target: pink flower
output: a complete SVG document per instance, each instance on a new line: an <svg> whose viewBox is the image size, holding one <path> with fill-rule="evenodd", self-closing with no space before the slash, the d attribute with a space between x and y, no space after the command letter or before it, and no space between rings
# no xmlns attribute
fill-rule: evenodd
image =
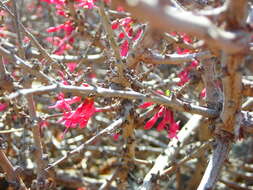
<svg viewBox="0 0 253 190"><path fill-rule="evenodd" d="M64 53L64 52L73 48L70 44L69 45L65 39L58 38L60 37L54 36L56 37L47 37L46 40L47 41L57 47L56 51L52 52L58 55L60 55Z"/></svg>
<svg viewBox="0 0 253 190"><path fill-rule="evenodd" d="M116 142L117 140L118 142L120 135L119 133L115 133L114 135L113 133L113 138Z"/></svg>
<svg viewBox="0 0 253 190"><path fill-rule="evenodd" d="M116 10L120 12L124 12L124 8L121 6L117 6Z"/></svg>
<svg viewBox="0 0 253 190"><path fill-rule="evenodd" d="M47 107L51 109L54 108L59 109L63 111L70 111L72 110L70 105L75 103L81 101L81 97L75 96L73 98L69 98L65 99L63 94L60 94L58 97L59 100L55 103L55 105Z"/></svg>
<svg viewBox="0 0 253 190"><path fill-rule="evenodd" d="M181 33L181 35L180 35L184 42L191 43L192 43L192 41L190 37L186 34L185 33Z"/></svg>
<svg viewBox="0 0 253 190"><path fill-rule="evenodd" d="M3 112L8 106L6 103L0 103L0 112Z"/></svg>
<svg viewBox="0 0 253 190"><path fill-rule="evenodd" d="M152 102L146 102L142 104L138 107L144 109L145 109L149 107L155 103Z"/></svg>
<svg viewBox="0 0 253 190"><path fill-rule="evenodd" d="M112 26L111 26L113 30L114 30L118 29L120 24L118 20L114 20L112 23Z"/></svg>
<svg viewBox="0 0 253 190"><path fill-rule="evenodd" d="M29 39L26 35L23 39L23 42L26 44L30 42L30 37Z"/></svg>
<svg viewBox="0 0 253 190"><path fill-rule="evenodd" d="M74 38L70 36L74 30L73 23L70 21L66 21L65 23L57 26L51 27L47 29L47 32L51 33L52 32L56 32L62 30L65 32L65 36L63 38L57 37L47 37L46 40L51 43L58 48L52 53L54 53L60 55L64 53L64 51L71 49L72 49L72 46L69 44L72 44L74 42Z"/></svg>
<svg viewBox="0 0 253 190"><path fill-rule="evenodd" d="M124 39L125 35L124 32L120 32L119 36L117 36L121 39Z"/></svg>
<svg viewBox="0 0 253 190"><path fill-rule="evenodd" d="M125 17L127 18L120 19L120 21L121 25L127 28L131 27L132 22L133 24L133 19L130 17Z"/></svg>
<svg viewBox="0 0 253 190"><path fill-rule="evenodd" d="M189 67L187 68L191 69L195 69L199 64L200 63L196 60L195 60L191 62Z"/></svg>
<svg viewBox="0 0 253 190"><path fill-rule="evenodd" d="M134 41L138 40L141 36L143 34L143 30L141 29L139 29L133 38Z"/></svg>
<svg viewBox="0 0 253 190"><path fill-rule="evenodd" d="M129 42L126 40L121 44L120 49L120 53L122 57L125 57L127 55L129 48Z"/></svg>
<svg viewBox="0 0 253 190"><path fill-rule="evenodd" d="M68 62L67 66L71 73L73 73L74 72L76 67L77 67L77 63L73 62L69 63Z"/></svg>
<svg viewBox="0 0 253 190"><path fill-rule="evenodd" d="M180 77L180 82L177 84L180 86L182 86L191 79L188 77L189 73L189 71L185 69L186 70L181 71L178 75L179 79Z"/></svg>
<svg viewBox="0 0 253 190"><path fill-rule="evenodd" d="M158 131L160 131L166 129L168 132L168 137L171 138L177 137L176 135L179 129L179 127L178 123L176 123L174 119L173 112L164 106L160 106L159 109L159 111L152 116L146 123L144 127L145 130L149 130L150 129L160 120L160 121L156 129ZM154 104L151 102L145 102L145 103L139 106L139 108L144 108L144 109Z"/></svg>
<svg viewBox="0 0 253 190"><path fill-rule="evenodd" d="M199 64L200 63L196 60L195 60L191 62L188 66L184 68L184 70L179 73L178 76L180 78L180 82L177 84L180 86L184 85L184 84L190 80L189 76L190 72L191 71L196 68Z"/></svg>
<svg viewBox="0 0 253 190"><path fill-rule="evenodd" d="M64 5L65 1L66 0L40 0L46 2L50 4L63 5Z"/></svg>
<svg viewBox="0 0 253 190"><path fill-rule="evenodd" d="M135 36L133 38L133 28L132 26L134 22L132 18L131 17L127 17L119 20L118 19L113 21L111 26L113 30L116 30L120 28L120 25L124 30L124 32L121 31L118 35L119 40L120 39L123 39L127 36L134 41L138 39L141 35L143 33L142 30L138 30ZM129 43L128 39L125 39L121 45L120 48L120 53L122 57L126 57L129 50Z"/></svg>
<svg viewBox="0 0 253 190"><path fill-rule="evenodd" d="M206 96L206 88L204 88L201 92L199 96L202 98L205 98Z"/></svg>
<svg viewBox="0 0 253 190"><path fill-rule="evenodd" d="M61 82L65 85L69 85L69 83L66 79L63 71L57 70L59 71L57 71L60 76L61 77L63 82Z"/></svg>
<svg viewBox="0 0 253 190"><path fill-rule="evenodd" d="M89 9L93 9L95 7L94 0L80 0L77 2L79 2L78 6L81 7L88 8Z"/></svg>
<svg viewBox="0 0 253 190"><path fill-rule="evenodd" d="M66 21L65 23L60 25L48 28L46 31L50 33L52 32L56 32L62 30L64 30L68 36L73 32L74 28L72 25L74 24L70 21Z"/></svg>
<svg viewBox="0 0 253 190"><path fill-rule="evenodd" d="M176 50L178 54L183 55L181 54L186 54L190 53L190 50L188 49L177 48Z"/></svg>
<svg viewBox="0 0 253 190"><path fill-rule="evenodd" d="M179 127L178 123L174 122L170 125L170 130L168 136L170 139L176 137L174 138L178 138L177 135L178 129L179 131Z"/></svg>
<svg viewBox="0 0 253 190"><path fill-rule="evenodd" d="M84 128L87 124L90 118L97 112L99 112L99 110L95 108L93 99L86 98L83 103L78 106L76 110L72 112L64 113L64 117L59 121L64 123L63 124L68 128L74 128L78 125L81 127L79 128Z"/></svg>

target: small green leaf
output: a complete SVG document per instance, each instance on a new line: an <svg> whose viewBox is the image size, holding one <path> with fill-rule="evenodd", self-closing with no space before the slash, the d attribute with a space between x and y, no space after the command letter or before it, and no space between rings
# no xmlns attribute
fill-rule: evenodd
<svg viewBox="0 0 253 190"><path fill-rule="evenodd" d="M172 95L171 94L171 91L169 89L165 91L165 95L168 96Z"/></svg>

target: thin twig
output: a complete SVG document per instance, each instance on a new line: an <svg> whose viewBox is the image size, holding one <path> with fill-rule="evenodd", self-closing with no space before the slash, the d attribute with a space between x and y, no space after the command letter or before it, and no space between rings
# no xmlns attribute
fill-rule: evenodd
<svg viewBox="0 0 253 190"><path fill-rule="evenodd" d="M132 105L127 105L125 108L123 116L118 119L115 121L110 125L106 128L100 131L99 133L92 137L84 143L79 146L73 150L69 152L64 156L51 164L46 169L47 171L56 166L67 159L68 158L73 155L81 153L86 147L86 146L91 144L103 136L106 135L113 133L116 129L117 130L126 119L128 115L130 110L132 107Z"/></svg>
<svg viewBox="0 0 253 190"><path fill-rule="evenodd" d="M167 169L166 169L161 173L161 177L167 175L168 175L176 171L178 167L182 166L182 165L188 161L197 157L209 148L212 142L210 141L205 143L204 143L199 147L188 155L184 157L184 158L177 162Z"/></svg>
<svg viewBox="0 0 253 190"><path fill-rule="evenodd" d="M7 177L7 181L13 185L14 185L14 187L20 190L27 190L27 189L22 180L15 170L11 163L8 159L3 150L0 150L0 165L2 169L6 172Z"/></svg>

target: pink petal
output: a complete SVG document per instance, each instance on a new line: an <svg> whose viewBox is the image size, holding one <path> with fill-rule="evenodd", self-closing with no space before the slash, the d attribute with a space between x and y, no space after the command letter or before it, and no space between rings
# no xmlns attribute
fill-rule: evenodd
<svg viewBox="0 0 253 190"><path fill-rule="evenodd" d="M163 119L159 124L156 129L158 131L160 131L164 129L169 120L170 116L170 111L166 109L164 109L164 112L163 117L164 115Z"/></svg>
<svg viewBox="0 0 253 190"><path fill-rule="evenodd" d="M120 134L119 133L115 133L114 135L113 133L113 139L116 141L120 140L119 139Z"/></svg>
<svg viewBox="0 0 253 190"><path fill-rule="evenodd" d="M143 30L141 29L139 29L133 39L135 41L139 39L143 33Z"/></svg>
<svg viewBox="0 0 253 190"><path fill-rule="evenodd" d="M127 54L129 50L129 44L127 40L125 40L120 47L120 53L122 57L125 57Z"/></svg>
<svg viewBox="0 0 253 190"><path fill-rule="evenodd" d="M182 37L184 42L191 43L192 43L192 40L189 38L191 37L184 33L180 35L182 36L180 37Z"/></svg>
<svg viewBox="0 0 253 190"><path fill-rule="evenodd" d="M200 96L201 98L205 98L206 96L206 88L205 88L201 91Z"/></svg>
<svg viewBox="0 0 253 190"><path fill-rule="evenodd" d="M121 6L119 6L115 9L120 12L124 12L124 8Z"/></svg>
<svg viewBox="0 0 253 190"><path fill-rule="evenodd" d="M64 24L61 24L61 25L53 27L48 28L46 31L50 33L52 32L56 32L64 28Z"/></svg>
<svg viewBox="0 0 253 190"><path fill-rule="evenodd" d="M150 121L147 121L144 127L145 130L148 130L152 128L156 122L159 117L158 113L157 113L150 119L148 120Z"/></svg>
<svg viewBox="0 0 253 190"><path fill-rule="evenodd" d="M69 70L69 71L73 73L74 72L77 65L77 63L73 62L72 63L68 63L67 66Z"/></svg>
<svg viewBox="0 0 253 190"><path fill-rule="evenodd" d="M179 138L177 136L178 129L179 131L179 127L178 123L175 122L171 124L170 127L168 137L171 139L175 137L175 138Z"/></svg>
<svg viewBox="0 0 253 190"><path fill-rule="evenodd" d="M76 110L62 119L62 121L64 121L65 126L68 127L75 127L78 125L81 127L79 128L84 128L87 124L89 119L96 113L96 109L94 105L94 100L86 99L85 99L83 103L78 106Z"/></svg>
<svg viewBox="0 0 253 190"><path fill-rule="evenodd" d="M123 39L125 36L124 32L121 32L118 37L121 39Z"/></svg>
<svg viewBox="0 0 253 190"><path fill-rule="evenodd" d="M130 17L125 17L127 18L120 19L120 24L125 27L133 22L133 19Z"/></svg>
<svg viewBox="0 0 253 190"><path fill-rule="evenodd" d="M145 109L149 107L155 103L152 102L146 102L138 106L138 108Z"/></svg>
<svg viewBox="0 0 253 190"><path fill-rule="evenodd" d="M115 20L112 22L112 26L111 26L113 30L114 30L118 29L119 25L119 24L118 20Z"/></svg>
<svg viewBox="0 0 253 190"><path fill-rule="evenodd" d="M0 103L0 112L3 112L8 106L6 103Z"/></svg>

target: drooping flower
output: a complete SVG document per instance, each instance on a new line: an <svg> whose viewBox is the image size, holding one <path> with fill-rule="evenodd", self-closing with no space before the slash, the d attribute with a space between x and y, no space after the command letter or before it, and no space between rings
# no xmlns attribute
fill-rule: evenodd
<svg viewBox="0 0 253 190"><path fill-rule="evenodd" d="M204 88L201 92L199 96L201 97L199 98L205 98L206 96L206 88Z"/></svg>
<svg viewBox="0 0 253 190"><path fill-rule="evenodd" d="M149 107L155 103L152 102L145 102L138 107L144 109L145 109Z"/></svg>
<svg viewBox="0 0 253 190"><path fill-rule="evenodd" d="M111 26L113 30L123 29L125 31L120 31L118 34L118 38L124 40L122 44L120 46L120 53L122 57L123 57L127 56L127 54L130 48L129 45L130 42L131 44L131 41L135 41L139 39L141 36L143 32L143 30L141 29L137 30L135 34L134 33L133 28L134 20L130 17L124 17L126 18L118 19L117 19L113 21Z"/></svg>
<svg viewBox="0 0 253 190"><path fill-rule="evenodd" d="M113 139L116 141L118 141L120 136L120 134L118 133L114 133L113 135Z"/></svg>
<svg viewBox="0 0 253 190"><path fill-rule="evenodd" d="M95 7L95 3L94 5L95 1L93 0L78 0L79 4L77 5L80 7L91 9L93 9Z"/></svg>
<svg viewBox="0 0 253 190"><path fill-rule="evenodd" d="M0 103L0 112L3 112L8 106L6 103Z"/></svg>
<svg viewBox="0 0 253 190"><path fill-rule="evenodd" d="M67 66L70 72L73 73L75 70L77 66L77 63L73 62L69 63L67 63Z"/></svg>
<svg viewBox="0 0 253 190"><path fill-rule="evenodd" d="M47 37L46 40L47 41L56 47L58 48L52 53L59 55L62 55L64 52L73 48L69 43L66 42L69 42L65 40L66 37L62 39L62 38L56 36L52 37Z"/></svg>
<svg viewBox="0 0 253 190"><path fill-rule="evenodd" d="M56 105L54 105L47 107L51 109L54 108L59 109L63 111L70 111L72 110L70 105L71 105L80 101L81 101L81 97L75 96L72 98L64 98L64 95L62 94L61 93L58 97L59 100L54 104Z"/></svg>
<svg viewBox="0 0 253 190"><path fill-rule="evenodd" d="M129 44L128 40L126 40L121 44L120 49L120 53L122 57L125 57L127 55L129 48Z"/></svg>
<svg viewBox="0 0 253 190"><path fill-rule="evenodd" d="M94 105L94 100L89 98L86 98L83 103L79 105L75 111L67 112L65 113L59 122L61 122L66 126L66 130L69 128L75 128L78 124L80 128L84 128L87 124L90 118L97 112L99 112L99 111Z"/></svg>
<svg viewBox="0 0 253 190"><path fill-rule="evenodd" d="M160 105L162 106L159 106L159 111L152 116L146 123L144 127L145 130L148 130L152 128L157 122L159 122L156 128L157 131L166 130L168 131L168 137L171 138L177 137L177 133L179 129L179 126L177 122L175 122L173 114L173 112L164 106ZM139 108L145 109L154 104L155 103L150 102L146 102L139 106Z"/></svg>
<svg viewBox="0 0 253 190"><path fill-rule="evenodd" d="M189 76L189 71L185 69L179 73L178 76L180 78L180 82L177 84L180 86L182 86L191 79L189 77L188 74Z"/></svg>
<svg viewBox="0 0 253 190"><path fill-rule="evenodd" d="M171 32L170 34L174 36L178 36L178 37L182 38L182 40L186 43L192 43L192 38L191 40L190 36L185 33L179 32Z"/></svg>
<svg viewBox="0 0 253 190"><path fill-rule="evenodd" d="M120 12L124 12L124 8L121 6L117 6L116 10Z"/></svg>
<svg viewBox="0 0 253 190"><path fill-rule="evenodd" d="M51 27L46 30L46 31L50 33L52 32L56 32L62 30L64 30L66 34L66 35L70 35L73 31L74 30L73 23L70 21L66 21L66 22L57 26Z"/></svg>
<svg viewBox="0 0 253 190"><path fill-rule="evenodd" d="M180 86L184 85L184 84L190 80L189 73L190 75L190 72L194 70L199 64L200 63L196 60L191 61L193 62L188 63L188 64L178 75L179 79L180 77L180 82L177 84Z"/></svg>
<svg viewBox="0 0 253 190"><path fill-rule="evenodd" d="M176 137L177 139L177 133L179 129L179 124L177 122L173 122L170 126L170 128L168 136L170 139Z"/></svg>

